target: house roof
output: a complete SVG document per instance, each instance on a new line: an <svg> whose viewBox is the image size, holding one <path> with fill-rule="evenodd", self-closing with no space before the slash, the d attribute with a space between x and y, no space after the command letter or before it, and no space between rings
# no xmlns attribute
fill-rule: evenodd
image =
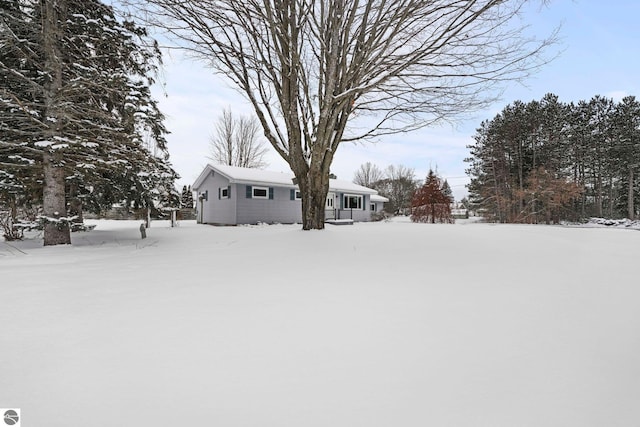
<svg viewBox="0 0 640 427"><path fill-rule="evenodd" d="M383 196L377 194L373 194L372 196L371 194L371 202L389 202L389 199Z"/></svg>
<svg viewBox="0 0 640 427"><path fill-rule="evenodd" d="M268 171L252 168L246 168L224 165L218 165L208 164L200 175L193 184L192 188L197 191L200 186L208 175L210 171L214 171L222 175L229 180L230 183L243 184L258 184L278 186L282 187L299 188L293 181L295 177L293 173ZM352 192L360 194L370 194L375 195L378 191L346 181L334 179L330 179L329 186L331 191Z"/></svg>

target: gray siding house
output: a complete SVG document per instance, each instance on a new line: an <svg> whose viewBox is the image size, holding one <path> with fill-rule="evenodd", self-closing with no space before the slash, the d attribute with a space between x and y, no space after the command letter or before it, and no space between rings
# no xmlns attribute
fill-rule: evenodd
<svg viewBox="0 0 640 427"><path fill-rule="evenodd" d="M208 164L191 187L197 194L197 222L206 224L227 225L269 223L298 223L302 222L300 193L292 174L229 166ZM348 219L355 221L370 221L373 213L381 211L386 198L379 196L375 190L344 181L331 179L326 205L325 217L329 220Z"/></svg>

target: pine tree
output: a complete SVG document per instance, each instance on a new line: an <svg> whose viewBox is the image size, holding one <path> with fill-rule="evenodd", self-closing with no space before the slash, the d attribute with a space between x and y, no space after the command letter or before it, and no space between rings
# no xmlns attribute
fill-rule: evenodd
<svg viewBox="0 0 640 427"><path fill-rule="evenodd" d="M192 209L194 205L194 203L193 192L190 185L188 186L187 195L187 207L190 209Z"/></svg>
<svg viewBox="0 0 640 427"><path fill-rule="evenodd" d="M185 184L182 189L181 196L181 205L182 207L186 207L187 205L186 192L187 194L187 187Z"/></svg>
<svg viewBox="0 0 640 427"><path fill-rule="evenodd" d="M112 8L96 0L24 0L3 8L0 24L0 44L5 47L0 65L0 79L4 84L0 98L0 107L5 119L0 131L0 161L9 164L8 171L24 167L42 183L45 230L45 245L70 243L66 203L67 196L74 211L85 205L96 207L123 200L149 207L160 194L171 193L176 175L168 163L163 118L150 94L149 88L159 57L158 47L148 41L145 30L130 22L117 20ZM6 176L0 179L15 187L26 188L14 174L10 183Z"/></svg>
<svg viewBox="0 0 640 427"><path fill-rule="evenodd" d="M613 117L614 135L613 146L613 154L614 160L611 165L616 169L616 175L619 177L618 182L619 188L624 191L626 197L621 197L626 203L622 203L618 206L622 212L626 207L626 214L629 219L635 219L635 199L636 195L635 186L636 175L635 171L640 167L640 150L638 149L640 142L640 103L632 96L626 96L621 102L617 104Z"/></svg>
<svg viewBox="0 0 640 427"><path fill-rule="evenodd" d="M454 221L451 211L451 198L444 193L441 179L437 176L433 170L429 170L427 177L423 186L417 190L411 202L412 210L411 221L416 222L445 223L453 223Z"/></svg>
<svg viewBox="0 0 640 427"><path fill-rule="evenodd" d="M445 179L442 183L441 191L447 198L452 203L454 202L454 198L452 190L447 180Z"/></svg>
<svg viewBox="0 0 640 427"><path fill-rule="evenodd" d="M188 209L192 209L194 201L193 196L193 195L190 184L188 187L185 185L182 190L181 197L181 206Z"/></svg>
<svg viewBox="0 0 640 427"><path fill-rule="evenodd" d="M635 217L635 171L640 163L640 118L640 106L634 97L627 97L617 104L605 97L595 96L590 100L567 105L560 103L555 95L547 94L542 100L524 104L517 102L508 106L492 120L483 122L477 131L474 145L470 146L471 157L465 160L471 164L467 171L472 177L469 187L471 197L485 213L489 220L508 222L546 222L564 219L573 220L590 216ZM550 197L549 190L556 193ZM565 201L573 206L564 206Z"/></svg>

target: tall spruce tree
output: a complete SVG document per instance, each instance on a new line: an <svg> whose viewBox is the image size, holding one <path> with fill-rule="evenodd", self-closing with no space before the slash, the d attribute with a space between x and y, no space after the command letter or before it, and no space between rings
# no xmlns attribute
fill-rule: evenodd
<svg viewBox="0 0 640 427"><path fill-rule="evenodd" d="M96 0L23 0L19 2L3 0L0 18L0 43L3 52L0 64L0 79L4 84L0 93L0 110L3 114L0 130L0 159L10 171L25 168L41 180L45 226L44 245L70 243L66 200L75 212L84 204L102 207L119 200L150 207L157 195L174 192L173 181L177 176L168 162L163 117L150 95L149 87L160 57L158 47L149 40L145 31L131 22L116 20L113 8ZM15 176L9 184L17 188L25 186Z"/></svg>

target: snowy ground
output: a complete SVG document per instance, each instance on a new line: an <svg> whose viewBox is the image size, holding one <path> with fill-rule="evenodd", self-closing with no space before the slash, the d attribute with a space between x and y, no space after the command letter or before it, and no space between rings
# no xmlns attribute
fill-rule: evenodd
<svg viewBox="0 0 640 427"><path fill-rule="evenodd" d="M640 425L640 288L637 270L640 232L625 229L473 224L440 225L412 224L405 221L333 226L322 232L302 232L299 226L213 227L184 222L173 230L164 223L154 223L146 240L139 239L138 222L98 222L95 231L73 234L74 246L43 248L39 239L0 245L0 408L22 408L22 426L84 426L362 427L523 427L631 427Z"/></svg>

